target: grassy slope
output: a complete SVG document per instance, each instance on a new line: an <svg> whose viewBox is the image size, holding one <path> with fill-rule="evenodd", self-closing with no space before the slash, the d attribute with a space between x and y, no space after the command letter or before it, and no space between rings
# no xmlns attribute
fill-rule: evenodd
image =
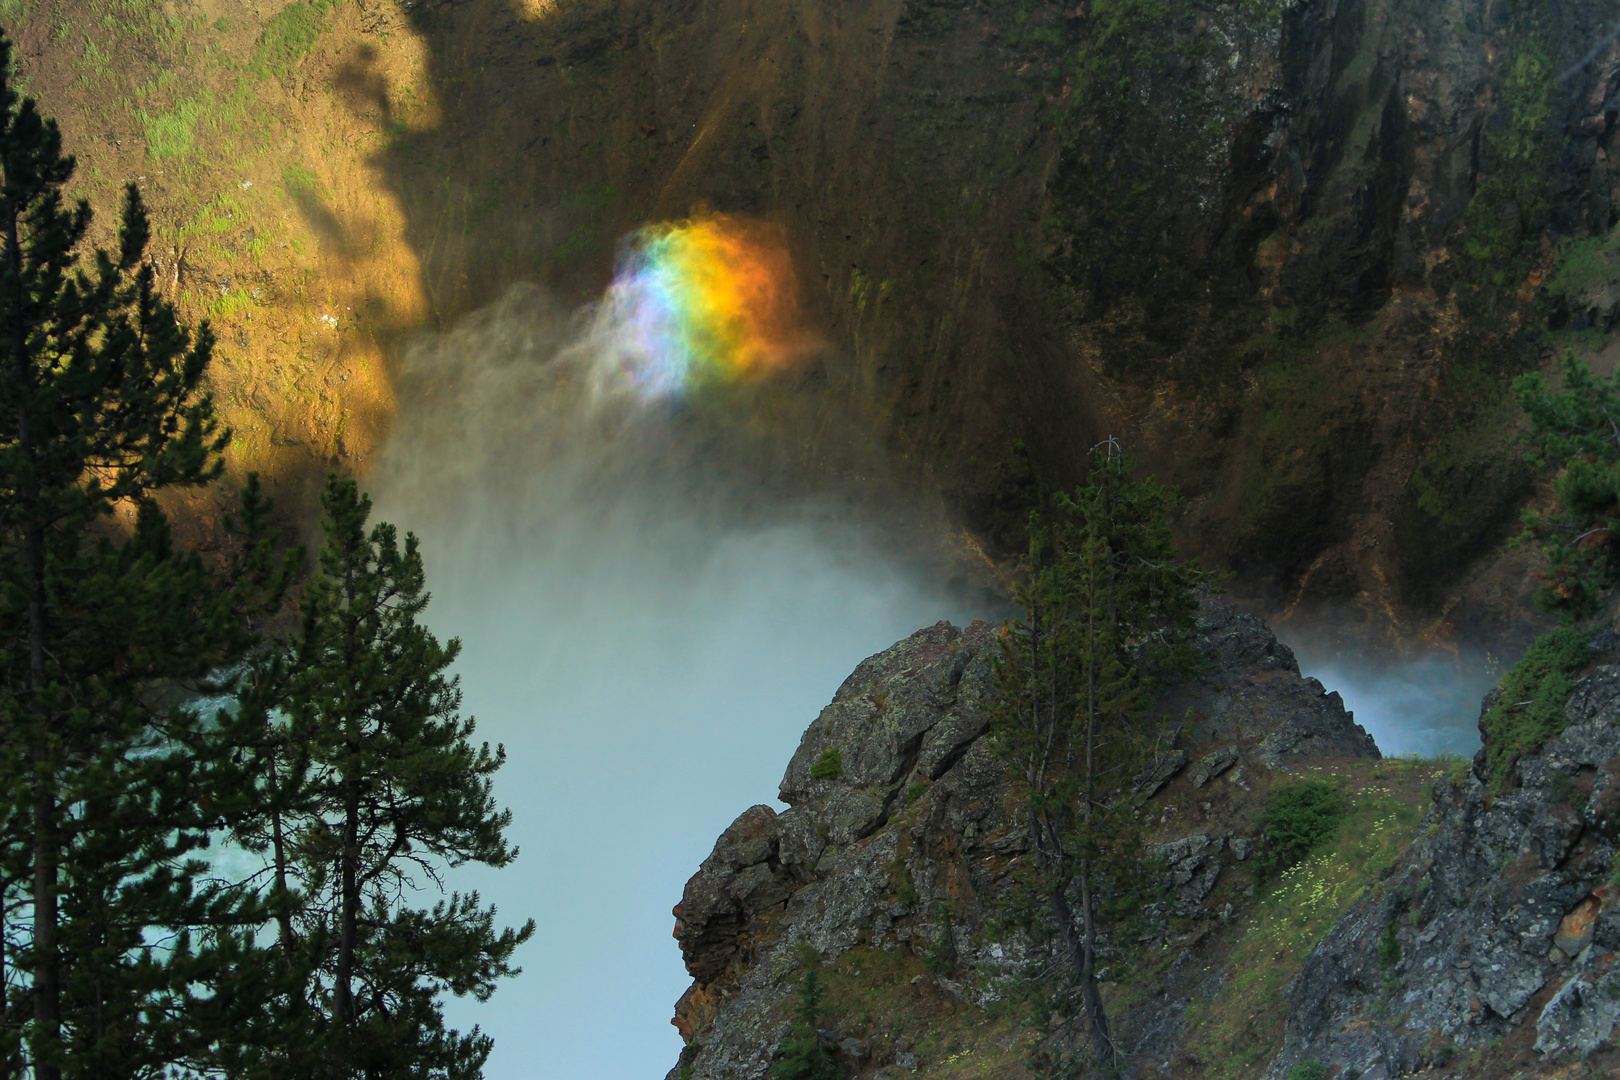
<svg viewBox="0 0 1620 1080"><path fill-rule="evenodd" d="M401 214L375 176L373 155L394 133L432 119L432 106L417 93L422 47L411 33L363 33L360 6L299 3L260 10L213 0L187 5L151 0L67 0L51 5L9 0L0 17L19 45L22 88L62 125L66 146L79 160L73 191L97 209L96 239L109 243L121 187L132 180L141 187L155 219L152 251L163 290L192 322L210 319L221 341L212 383L235 435L230 464L295 479L331 465L353 467L374 447L392 409L392 392L383 359L392 335L421 321L425 311ZM395 76L397 104L384 116L364 106L348 74L362 52Z"/></svg>
<svg viewBox="0 0 1620 1080"><path fill-rule="evenodd" d="M1180 1049L1164 1074L1183 1080L1256 1080L1280 1045L1286 1013L1285 990L1310 952L1363 890L1380 888L1380 877L1414 839L1436 778L1466 763L1392 759L1324 762L1269 776L1250 793L1218 781L1199 791L1178 780L1150 805L1161 817L1160 840L1205 830L1255 836L1266 795L1277 787L1306 780L1327 781L1343 794L1349 807L1331 843L1272 882L1257 883L1250 863L1225 869L1210 902L1217 911L1230 902L1232 917L1208 923L1172 925L1170 938L1147 946L1104 987L1110 1010L1126 1039L1132 1039L1129 1010L1163 997L1191 999ZM868 1040L875 1064L890 1050L908 1050L919 1060L916 1076L937 1080L1020 1077L1034 1042L1027 1009L1015 994L981 1009L950 994L920 954L860 945L823 966L830 1018L845 1034ZM959 985L974 986L974 972L956 969L947 976Z"/></svg>
<svg viewBox="0 0 1620 1080"><path fill-rule="evenodd" d="M1380 876L1414 840L1416 826L1427 808L1433 781L1449 769L1466 768L1465 763L1431 763L1409 758L1300 767L1297 779L1319 779L1337 786L1351 805L1334 841L1260 890L1253 902L1222 932L1227 942L1225 977L1213 997L1196 1001L1188 1014L1182 1065L1211 1080L1235 1080L1258 1076L1280 1045L1286 1011L1285 990L1313 948L1364 890L1379 888ZM1241 897L1242 875L1229 875L1220 887Z"/></svg>

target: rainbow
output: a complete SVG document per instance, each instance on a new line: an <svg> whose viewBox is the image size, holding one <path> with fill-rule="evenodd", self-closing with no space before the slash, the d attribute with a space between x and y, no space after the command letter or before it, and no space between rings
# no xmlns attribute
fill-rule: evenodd
<svg viewBox="0 0 1620 1080"><path fill-rule="evenodd" d="M609 318L616 338L616 366L644 398L684 396L707 384L735 382L780 368L800 347L802 338L791 263L779 229L722 214L644 227L625 239L614 277L599 313Z"/></svg>

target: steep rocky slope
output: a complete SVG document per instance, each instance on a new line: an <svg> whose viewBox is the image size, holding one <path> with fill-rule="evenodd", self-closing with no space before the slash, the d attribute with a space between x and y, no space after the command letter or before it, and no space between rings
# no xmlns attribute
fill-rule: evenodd
<svg viewBox="0 0 1620 1080"><path fill-rule="evenodd" d="M787 1026L792 995L806 963L825 964L833 990L834 1038L852 1074L894 1076L916 1067L941 1077L1018 1076L1029 1039L1020 1009L1006 999L1042 958L1021 933L997 925L1027 843L1002 762L986 744L986 712L996 628L980 622L963 630L942 622L863 662L808 729L781 783L786 812L751 807L725 832L676 907L676 936L695 981L677 1006L675 1021L688 1045L671 1076L723 1080L764 1077ZM1111 951L1110 995L1128 1045L1140 1061L1179 1075L1256 1075L1207 1068L1209 1056L1276 1047L1282 1015L1276 983L1303 959L1305 949L1274 949L1277 898L1256 892L1246 861L1257 847L1256 820L1263 794L1300 775L1338 775L1373 808L1371 853L1389 858L1406 845L1424 781L1439 771L1387 764L1335 695L1300 675L1292 656L1259 621L1219 599L1205 603L1201 644L1216 666L1208 679L1172 690L1160 707L1187 721L1137 783L1158 855L1168 868L1167 890L1143 942ZM1336 902L1333 918L1361 885L1369 854L1353 867L1326 870L1303 889L1304 907ZM1253 1032L1222 1027L1233 1007L1248 1017L1266 993L1279 1008ZM811 770L836 749L842 775L817 779ZM1273 982L1259 989L1242 980L1260 973L1257 959ZM1277 891L1287 905L1296 900L1287 883Z"/></svg>
<svg viewBox="0 0 1620 1080"><path fill-rule="evenodd" d="M1617 0L1229 0L881 0L865 5L747 0L162 0L15 0L0 11L20 41L26 88L63 120L84 189L106 210L120 182L140 182L156 210L161 278L192 317L212 316L225 338L216 381L240 436L236 462L296 476L335 463L360 470L396 409L391 361L420 328L449 325L527 279L582 301L599 293L625 231L704 208L766 217L785 227L810 318L829 348L776 391L862 427L991 544L1010 544L1033 491L1072 480L1097 435L1125 432L1153 469L1187 486L1183 534L1277 611L1330 603L1387 632L1496 635L1523 612L1523 572L1497 547L1531 480L1513 452L1504 380L1566 343L1600 354L1616 319L1608 280L1556 268L1576 240L1607 237L1616 218ZM860 484L836 464L822 484Z"/></svg>
<svg viewBox="0 0 1620 1080"><path fill-rule="evenodd" d="M1611 1076L1620 1070L1620 678L1612 634L1601 636L1567 704L1565 733L1517 762L1507 784L1489 781L1485 751L1472 763L1385 761L1334 694L1300 675L1291 655L1260 622L1221 600L1203 608L1201 646L1216 665L1207 680L1173 689L1160 705L1188 721L1136 784L1167 878L1143 932L1104 949L1105 994L1137 1074L1217 1080L1510 1078ZM807 731L781 783L786 812L753 806L725 832L675 908L677 937L694 980L674 1018L687 1044L670 1080L750 1080L765 1076L787 1027L795 988L807 965L819 965L830 988L827 1037L850 1077L1024 1077L1031 1036L1019 985L1042 969L1044 954L1001 916L1028 841L1002 763L985 743L993 628L940 623L863 662ZM1334 783L1350 805L1339 839L1276 879L1256 879L1251 859L1267 842L1257 818L1267 793L1306 777ZM844 775L816 780L809 770L836 747Z"/></svg>
<svg viewBox="0 0 1620 1080"><path fill-rule="evenodd" d="M1588 673L1568 702L1564 734L1518 762L1511 787L1499 792L1474 772L1438 783L1424 833L1375 887L1351 907L1304 966L1291 991L1286 1044L1266 1076L1283 1078L1292 1063L1313 1059L1368 1077L1427 1073L1463 1077L1524 1076L1567 1066L1573 1075L1615 1075L1620 1066L1614 1028L1620 1019L1620 760L1620 667L1605 663Z"/></svg>

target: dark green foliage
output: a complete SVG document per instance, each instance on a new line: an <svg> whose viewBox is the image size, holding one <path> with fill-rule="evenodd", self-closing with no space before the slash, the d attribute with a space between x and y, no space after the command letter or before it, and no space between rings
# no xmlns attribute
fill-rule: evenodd
<svg viewBox="0 0 1620 1080"><path fill-rule="evenodd" d="M840 1080L842 1072L832 1055L819 1041L817 1031L825 1016L825 987L817 967L812 964L801 981L793 1024L778 1051L778 1060L772 1070L773 1080Z"/></svg>
<svg viewBox="0 0 1620 1080"><path fill-rule="evenodd" d="M1332 839L1337 833L1346 809L1342 797L1336 789L1325 783L1313 780L1291 785L1277 790L1268 797L1261 827L1267 845L1256 861L1257 870L1265 877L1292 867Z"/></svg>
<svg viewBox="0 0 1620 1080"><path fill-rule="evenodd" d="M915 803L928 791L931 785L927 780L916 782L908 786L905 795L905 805L909 806Z"/></svg>
<svg viewBox="0 0 1620 1080"><path fill-rule="evenodd" d="M1620 375L1605 377L1595 375L1570 353L1566 353L1560 364L1561 386L1555 391L1538 372L1522 376L1513 383L1514 395L1532 423L1535 440L1546 464L1560 470L1553 485L1560 504L1557 513L1527 515L1531 533L1540 542L1551 564L1537 602L1545 609L1578 619L1595 612L1603 593L1613 585L1620 562L1620 421Z"/></svg>
<svg viewBox="0 0 1620 1080"><path fill-rule="evenodd" d="M271 535L269 501L251 477L221 531L227 543L209 563L176 545L157 498L215 481L225 440L202 386L213 343L206 325L193 337L158 296L144 255L149 229L137 189L129 187L114 254L81 251L91 211L61 200L73 168L56 129L10 89L10 44L0 37L0 660L0 1060L4 1073L43 1079L212 1075L254 1080L367 1077L472 1080L488 1051L488 1039L444 1029L438 993L488 995L531 928L499 931L475 894L409 907L410 893L466 860L501 866L512 859L489 789L501 752L471 745L455 684L443 674L456 655L414 622L427 600L414 538L400 546L387 525L365 532L366 500L335 479L327 489L328 543L307 593L302 630L283 643L264 641L264 628L282 621L283 593L302 558ZM264 872L230 882L205 852L222 835L265 857ZM206 697L235 703L205 716L194 704Z"/></svg>
<svg viewBox="0 0 1620 1080"><path fill-rule="evenodd" d="M1151 479L1130 480L1131 464L1111 442L1098 456L1089 486L1057 498L1054 524L1032 516L1026 581L1015 594L1026 615L1006 627L993 669L999 696L991 712L991 739L1028 801L1035 860L1019 891L1023 922L1033 931L1056 927L1062 978L1054 982L1045 1006L1056 1036L1082 1011L1094 1057L1106 1067L1116 1056L1097 984L1099 922L1120 922L1147 887L1139 830L1128 799L1128 783L1150 752L1158 725L1145 715L1160 672L1194 670L1199 659L1190 642L1205 572L1178 559L1167 522L1174 494ZM1058 1039L1048 1039L1041 1056L1047 1072L1059 1072L1074 1064Z"/></svg>
<svg viewBox="0 0 1620 1080"><path fill-rule="evenodd" d="M1501 64L1506 73L1496 97L1496 110L1484 123L1477 146L1480 181L1463 215L1462 249L1471 261L1470 276L1483 288L1481 297L1494 307L1510 297L1533 260L1553 206L1563 138L1555 113L1560 36L1574 29L1547 5L1533 0L1515 0L1503 4L1499 16L1506 41Z"/></svg>
<svg viewBox="0 0 1620 1080"><path fill-rule="evenodd" d="M947 904L939 903L936 907L936 916L940 923L940 930L924 961L924 968L937 974L949 974L955 971L957 960L957 952L951 926L951 914Z"/></svg>
<svg viewBox="0 0 1620 1080"><path fill-rule="evenodd" d="M919 898L914 879L909 866L898 854L895 861L893 874L895 882L896 903L904 907L910 907L916 903Z"/></svg>
<svg viewBox="0 0 1620 1080"><path fill-rule="evenodd" d="M1294 1065L1288 1075L1288 1080L1326 1080L1327 1074L1325 1066L1319 1061L1312 1059Z"/></svg>
<svg viewBox="0 0 1620 1080"><path fill-rule="evenodd" d="M834 746L824 751L815 763L811 765L810 776L815 779L834 780L842 778L843 770L840 750Z"/></svg>
<svg viewBox="0 0 1620 1080"><path fill-rule="evenodd" d="M154 1076L198 1066L261 1034L238 987L269 985L251 927L263 915L251 894L215 880L201 856L233 807L239 784L224 717L205 717L183 704L254 644L246 611L276 604L277 576L263 555L256 488L244 564L224 578L175 543L156 498L215 480L224 439L202 385L213 347L206 325L194 338L158 296L145 254L150 229L137 189L128 187L112 253L84 249L91 209L62 200L75 164L62 154L59 130L13 89L10 43L0 36L0 584L0 911L5 1001L0 1050L5 1073L45 1080L84 1076Z"/></svg>
<svg viewBox="0 0 1620 1080"><path fill-rule="evenodd" d="M1378 951L1378 960L1380 968L1387 971L1392 969L1401 961L1402 951L1398 935L1398 924L1392 920L1386 927Z"/></svg>
<svg viewBox="0 0 1620 1080"><path fill-rule="evenodd" d="M1484 714L1481 723L1486 742L1487 770L1492 782L1499 787L1506 785L1514 761L1523 753L1532 752L1564 730L1566 700L1574 688L1574 674L1593 660L1587 645L1593 634L1593 629L1567 625L1559 627L1538 639L1501 681L1501 696Z"/></svg>
<svg viewBox="0 0 1620 1080"><path fill-rule="evenodd" d="M302 631L292 652L260 658L246 704L275 700L280 710L260 709L259 815L237 829L243 844L268 856L268 905L275 913L279 944L288 964L309 979L291 1009L317 1013L313 1035L287 1052L329 1076L477 1077L491 1044L476 1028L466 1036L443 1026L441 993L488 998L501 978L516 974L510 955L533 931L532 921L518 930L494 928L495 910L481 905L477 894L454 894L423 909L408 902L422 886L440 887L442 868L474 862L501 868L517 855L502 836L511 816L494 805L490 778L504 760L504 750L471 743L474 721L460 717L457 681L445 674L459 652L459 641L442 644L416 620L428 601L417 540L384 523L367 530L370 504L351 481L332 476L323 495L326 539L316 577L307 590Z"/></svg>

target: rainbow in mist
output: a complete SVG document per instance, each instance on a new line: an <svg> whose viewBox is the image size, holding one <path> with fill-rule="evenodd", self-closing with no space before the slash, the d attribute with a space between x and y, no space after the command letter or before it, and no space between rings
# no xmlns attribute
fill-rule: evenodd
<svg viewBox="0 0 1620 1080"><path fill-rule="evenodd" d="M791 263L779 229L733 217L717 215L645 227L627 238L614 278L598 314L610 320L616 340L616 367L644 398L682 396L705 384L734 382L778 368L800 348L802 340Z"/></svg>

